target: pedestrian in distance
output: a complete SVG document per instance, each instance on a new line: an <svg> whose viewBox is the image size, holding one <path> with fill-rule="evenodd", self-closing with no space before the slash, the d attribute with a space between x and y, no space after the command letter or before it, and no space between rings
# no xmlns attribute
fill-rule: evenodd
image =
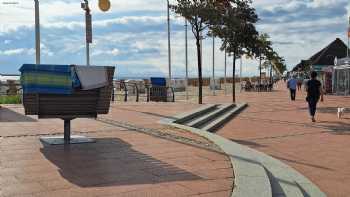
<svg viewBox="0 0 350 197"><path fill-rule="evenodd" d="M297 81L294 75L293 75L291 79L289 79L287 83L287 87L290 91L290 96L292 101L295 101L296 97Z"/></svg>
<svg viewBox="0 0 350 197"><path fill-rule="evenodd" d="M317 77L317 73L314 71L310 74L311 78L307 83L306 86L307 95L306 100L308 103L309 108L309 112L311 117L312 122L316 122L315 117L316 112L317 108L317 105L320 99L322 103L323 101L323 94L322 85L320 81L316 79Z"/></svg>
<svg viewBox="0 0 350 197"><path fill-rule="evenodd" d="M298 91L301 91L302 90L302 86L303 80L300 76L297 80L297 87Z"/></svg>

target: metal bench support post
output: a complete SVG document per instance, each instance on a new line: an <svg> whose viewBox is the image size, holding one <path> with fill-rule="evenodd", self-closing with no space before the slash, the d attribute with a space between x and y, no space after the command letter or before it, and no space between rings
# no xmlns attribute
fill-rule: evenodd
<svg viewBox="0 0 350 197"><path fill-rule="evenodd" d="M65 144L69 144L70 143L71 135L71 119L64 119L64 140Z"/></svg>

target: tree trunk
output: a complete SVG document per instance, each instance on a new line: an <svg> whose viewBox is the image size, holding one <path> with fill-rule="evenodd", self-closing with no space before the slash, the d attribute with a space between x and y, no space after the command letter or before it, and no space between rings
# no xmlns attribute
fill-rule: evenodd
<svg viewBox="0 0 350 197"><path fill-rule="evenodd" d="M233 55L233 65L232 80L233 78L232 87L232 93L233 103L236 103L236 91L234 90L236 90L235 86L236 88L235 84L236 86L235 79L236 63L236 52L234 52Z"/></svg>
<svg viewBox="0 0 350 197"><path fill-rule="evenodd" d="M197 51L198 65L198 103L200 104L204 103L202 101L202 86L203 82L202 77L202 65L201 52L200 39L197 39L196 42ZM199 38L199 32L197 32L197 38Z"/></svg>

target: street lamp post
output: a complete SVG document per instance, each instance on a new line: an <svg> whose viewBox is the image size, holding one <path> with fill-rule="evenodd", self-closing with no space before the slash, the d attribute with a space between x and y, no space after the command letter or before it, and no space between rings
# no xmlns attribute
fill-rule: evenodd
<svg viewBox="0 0 350 197"><path fill-rule="evenodd" d="M227 52L225 48L225 57L224 62L225 60L224 65L224 90L226 96L227 93L227 85L226 87L227 79Z"/></svg>
<svg viewBox="0 0 350 197"><path fill-rule="evenodd" d="M186 100L190 99L189 98L188 91L188 26L187 19L185 19L185 52L186 56L185 54L186 58L185 56L186 72L186 81L185 79L186 83Z"/></svg>
<svg viewBox="0 0 350 197"><path fill-rule="evenodd" d="M244 56L241 56L240 59L240 86L242 82L242 57ZM242 88L240 88L240 93L242 90Z"/></svg>
<svg viewBox="0 0 350 197"><path fill-rule="evenodd" d="M213 88L212 86L213 90L213 95L214 97L216 93L215 92L216 85L215 80L215 38L213 35L213 44L212 42L213 46L212 51L213 55L212 53L213 56L212 59L213 57L212 62L213 60L212 65L213 63L212 68L212 72L213 84Z"/></svg>
<svg viewBox="0 0 350 197"><path fill-rule="evenodd" d="M85 12L86 31L86 63L88 67L90 64L90 43L92 43L92 26L91 11L88 4L88 0L84 0L84 3L81 3L81 7Z"/></svg>
<svg viewBox="0 0 350 197"><path fill-rule="evenodd" d="M172 76L171 71L171 49L170 32L170 7L169 0L167 0L167 18L168 34L168 61L169 77L170 83L171 85L171 80Z"/></svg>
<svg viewBox="0 0 350 197"><path fill-rule="evenodd" d="M36 53L36 64L40 64L40 23L39 4L39 0L34 0L35 4L35 37Z"/></svg>
<svg viewBox="0 0 350 197"><path fill-rule="evenodd" d="M349 17L349 21L348 30L347 34L348 33L347 37L348 39L347 52L347 56L349 59L349 54L350 40L350 15Z"/></svg>

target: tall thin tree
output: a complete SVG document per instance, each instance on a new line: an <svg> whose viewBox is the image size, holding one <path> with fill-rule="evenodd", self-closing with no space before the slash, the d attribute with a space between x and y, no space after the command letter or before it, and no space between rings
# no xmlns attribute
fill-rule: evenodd
<svg viewBox="0 0 350 197"><path fill-rule="evenodd" d="M253 44L252 40L256 40L258 33L256 29L254 24L258 21L258 17L256 13L254 8L251 7L251 0L226 0L216 4L217 9L217 17L212 18L210 27L213 34L222 39L223 45L222 43L221 49L226 51L232 55L233 59L232 88L232 100L235 104L236 100L235 87L236 64L236 60L244 54L251 54L254 50L255 45Z"/></svg>
<svg viewBox="0 0 350 197"><path fill-rule="evenodd" d="M207 29L209 19L214 16L215 8L213 5L211 0L177 0L177 5L170 5L170 8L176 13L184 17L191 25L194 36L196 40L197 55L198 67L198 103L201 104L203 103L202 96L203 95L202 90L203 83L202 74L202 70L201 47L201 41L205 36L202 35L206 32L203 31Z"/></svg>

